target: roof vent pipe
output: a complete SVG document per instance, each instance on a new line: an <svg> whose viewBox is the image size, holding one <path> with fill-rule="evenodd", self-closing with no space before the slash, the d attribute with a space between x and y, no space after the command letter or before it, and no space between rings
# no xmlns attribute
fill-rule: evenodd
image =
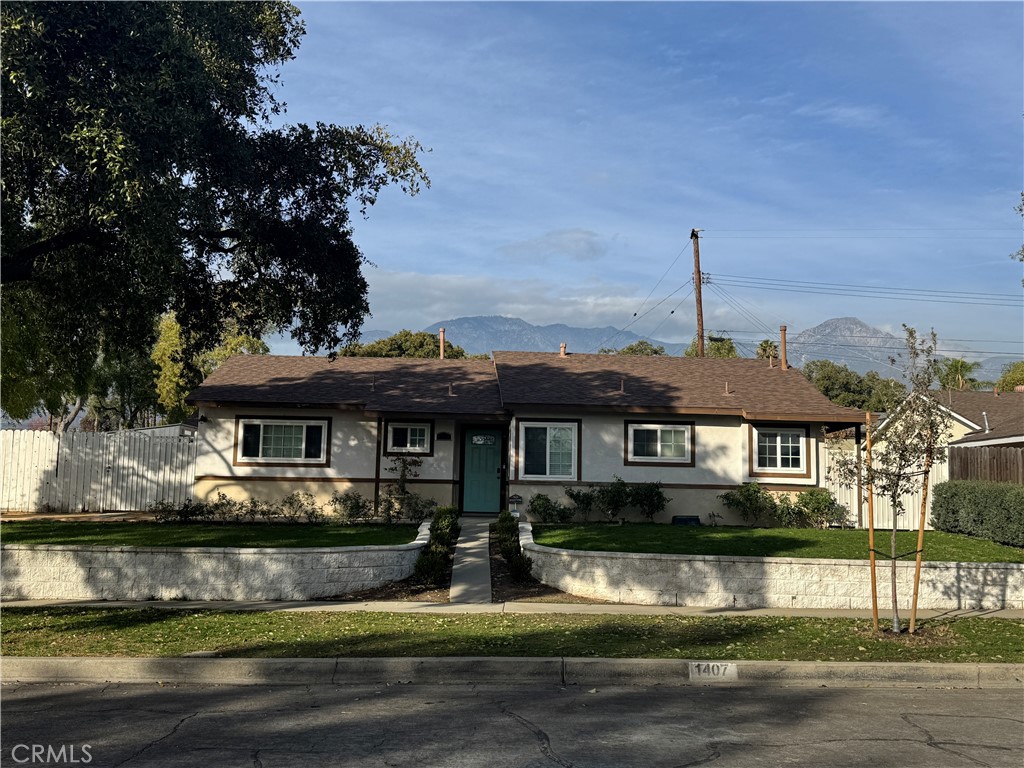
<svg viewBox="0 0 1024 768"><path fill-rule="evenodd" d="M439 330L440 357L440 359L444 360L445 346L445 328L441 327Z"/></svg>
<svg viewBox="0 0 1024 768"><path fill-rule="evenodd" d="M567 347L566 343L562 342L560 346L560 357L566 357L567 355L566 351Z"/></svg>
<svg viewBox="0 0 1024 768"><path fill-rule="evenodd" d="M783 325L780 328L780 367L783 371L788 369L787 350L787 339L786 334L787 330L787 326Z"/></svg>
<svg viewBox="0 0 1024 768"><path fill-rule="evenodd" d="M983 411L982 414L984 425L984 431L987 435L991 431L988 420L987 413Z"/></svg>

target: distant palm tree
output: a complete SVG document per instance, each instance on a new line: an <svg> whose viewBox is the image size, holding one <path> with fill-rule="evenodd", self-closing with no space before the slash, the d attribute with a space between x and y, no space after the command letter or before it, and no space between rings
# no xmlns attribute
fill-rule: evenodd
<svg viewBox="0 0 1024 768"><path fill-rule="evenodd" d="M759 359L779 358L779 354L778 345L773 341L769 339L764 339L759 344L756 351L756 354Z"/></svg>
<svg viewBox="0 0 1024 768"><path fill-rule="evenodd" d="M963 359L953 358L941 361L939 365L938 379L941 388L949 390L978 390L983 383L971 375L982 366L980 362L969 362Z"/></svg>

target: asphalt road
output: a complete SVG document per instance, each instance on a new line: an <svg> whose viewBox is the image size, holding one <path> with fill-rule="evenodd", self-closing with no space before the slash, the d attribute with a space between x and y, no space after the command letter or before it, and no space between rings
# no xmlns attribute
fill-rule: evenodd
<svg viewBox="0 0 1024 768"><path fill-rule="evenodd" d="M593 766L837 766L941 768L1024 765L1024 693L1020 690L951 690L875 688L629 686L592 689L549 685L220 686L7 684L2 687L2 765L179 766L267 768L337 766ZM54 750L34 753L41 758L63 756L63 762L33 759L32 745Z"/></svg>

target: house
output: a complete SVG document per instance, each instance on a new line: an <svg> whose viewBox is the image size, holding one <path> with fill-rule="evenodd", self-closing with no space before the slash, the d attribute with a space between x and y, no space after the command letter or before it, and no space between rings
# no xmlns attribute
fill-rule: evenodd
<svg viewBox="0 0 1024 768"><path fill-rule="evenodd" d="M469 512L497 513L514 494L527 500L539 492L559 499L565 486L600 484L620 477L628 482L661 482L671 502L659 521L681 514L699 516L707 523L712 511L735 523L716 496L745 482L756 481L777 492L795 492L823 484L823 432L862 425L865 413L831 403L797 370L765 360L567 354L495 351L492 360L238 356L223 363L187 400L201 409L195 491L197 498L210 498L221 492L238 497L278 498L296 490L308 490L322 500L351 488L374 500L395 476L387 471L397 456L423 460L411 489Z"/></svg>
<svg viewBox="0 0 1024 768"><path fill-rule="evenodd" d="M950 413L953 423L953 435L949 445L969 447L1000 446L1024 446L1024 392L974 391L947 391L935 391L931 396Z"/></svg>

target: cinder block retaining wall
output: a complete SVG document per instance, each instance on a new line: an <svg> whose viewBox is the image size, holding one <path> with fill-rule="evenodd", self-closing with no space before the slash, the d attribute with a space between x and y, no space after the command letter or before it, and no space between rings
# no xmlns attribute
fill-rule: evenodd
<svg viewBox="0 0 1024 768"><path fill-rule="evenodd" d="M785 608L870 609L871 592L868 561L784 558L729 557L575 551L541 546L534 542L530 523L521 523L519 536L525 553L533 560L533 575L542 582L568 593L621 603L736 608ZM926 609L1024 609L1024 564L945 563L925 562L922 569L918 607ZM900 605L909 607L912 598L914 562L899 562L897 569ZM878 590L880 605L889 605L890 568L887 562L878 564Z"/></svg>
<svg viewBox="0 0 1024 768"><path fill-rule="evenodd" d="M6 599L88 599L307 600L342 595L409 577L429 535L429 523L421 524L416 540L404 545L297 549L293 548L197 548L40 545L5 545L0 548L0 570L2 577L2 596Z"/></svg>

